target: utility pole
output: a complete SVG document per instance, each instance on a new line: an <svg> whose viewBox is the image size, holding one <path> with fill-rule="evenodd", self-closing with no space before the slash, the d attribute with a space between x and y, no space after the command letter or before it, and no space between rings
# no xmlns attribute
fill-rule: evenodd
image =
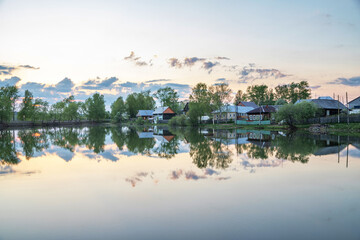
<svg viewBox="0 0 360 240"><path fill-rule="evenodd" d="M338 103L337 101L338 109L338 123L340 123L340 115L339 102L339 94L338 97Z"/></svg>
<svg viewBox="0 0 360 240"><path fill-rule="evenodd" d="M347 123L349 126L349 109L348 98L348 94L346 91L346 100L347 114Z"/></svg>

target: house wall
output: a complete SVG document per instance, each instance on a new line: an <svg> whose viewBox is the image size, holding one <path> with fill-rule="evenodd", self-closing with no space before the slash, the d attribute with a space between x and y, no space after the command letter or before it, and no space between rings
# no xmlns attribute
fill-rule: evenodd
<svg viewBox="0 0 360 240"><path fill-rule="evenodd" d="M213 114L213 118L215 121L220 120L234 120L235 122L236 118L236 113L234 112L227 113L223 112L224 113L219 114L221 113L215 113Z"/></svg>

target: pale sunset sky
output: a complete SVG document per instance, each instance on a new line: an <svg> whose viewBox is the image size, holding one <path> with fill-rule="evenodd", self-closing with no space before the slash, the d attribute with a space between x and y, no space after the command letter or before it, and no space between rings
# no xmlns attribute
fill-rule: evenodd
<svg viewBox="0 0 360 240"><path fill-rule="evenodd" d="M229 84L234 93L239 89L246 90L247 86L254 84L266 84L272 87L282 84L307 80L312 88L313 97L338 95L343 96L348 92L350 100L360 95L360 0L264 1L214 1L210 0L204 1L144 1L40 1L0 0L0 86L16 84L22 92L26 89L31 90L35 97L41 97L52 103L72 94L78 99L83 100L95 92L104 93L108 106L119 96L125 96L132 91L155 90L163 86L171 86L178 91L182 99L186 99L192 87L199 82L210 84L225 82Z"/></svg>

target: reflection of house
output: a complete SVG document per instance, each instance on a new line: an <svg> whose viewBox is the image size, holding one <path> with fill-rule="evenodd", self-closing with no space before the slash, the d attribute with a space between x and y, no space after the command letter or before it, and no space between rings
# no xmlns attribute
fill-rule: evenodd
<svg viewBox="0 0 360 240"><path fill-rule="evenodd" d="M306 102L314 103L321 111L319 114L321 116L328 116L338 114L338 111L341 111L347 108L342 104L342 103L337 100L335 100L330 97L320 97L317 99L307 99L299 100L295 103Z"/></svg>
<svg viewBox="0 0 360 240"><path fill-rule="evenodd" d="M345 145L341 145L339 146L330 146L322 147L316 150L314 153L315 156L320 156L325 155L336 154L340 152L345 149L346 146Z"/></svg>
<svg viewBox="0 0 360 240"><path fill-rule="evenodd" d="M248 106L240 106L232 105L228 105L226 106L222 106L220 110L217 110L212 112L213 116L213 119L216 121L225 121L230 120L234 121L237 119L243 119L247 118L247 112L253 109L254 109L254 107Z"/></svg>
<svg viewBox="0 0 360 240"><path fill-rule="evenodd" d="M176 113L169 107L160 107L156 109L155 110L153 113L154 118L154 122L157 123L160 121L166 121L170 119L176 115Z"/></svg>
<svg viewBox="0 0 360 240"><path fill-rule="evenodd" d="M252 121L267 120L272 120L274 116L272 115L277 112L277 108L273 106L267 105L265 106L261 106L252 110L248 112L247 111L248 116L248 120Z"/></svg>
<svg viewBox="0 0 360 240"><path fill-rule="evenodd" d="M145 120L151 120L153 117L153 112L155 111L151 110L139 110L136 116L136 117L140 117Z"/></svg>

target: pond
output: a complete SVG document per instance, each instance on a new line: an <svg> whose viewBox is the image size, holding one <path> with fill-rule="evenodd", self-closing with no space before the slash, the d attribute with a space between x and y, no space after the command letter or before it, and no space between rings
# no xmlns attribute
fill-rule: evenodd
<svg viewBox="0 0 360 240"><path fill-rule="evenodd" d="M360 239L360 138L346 136L324 135L311 135L304 133L289 133L239 129L225 130L181 128L170 129L165 127L143 128L111 127L95 126L97 127L7 130L0 132L0 186L1 190L0 239Z"/></svg>

